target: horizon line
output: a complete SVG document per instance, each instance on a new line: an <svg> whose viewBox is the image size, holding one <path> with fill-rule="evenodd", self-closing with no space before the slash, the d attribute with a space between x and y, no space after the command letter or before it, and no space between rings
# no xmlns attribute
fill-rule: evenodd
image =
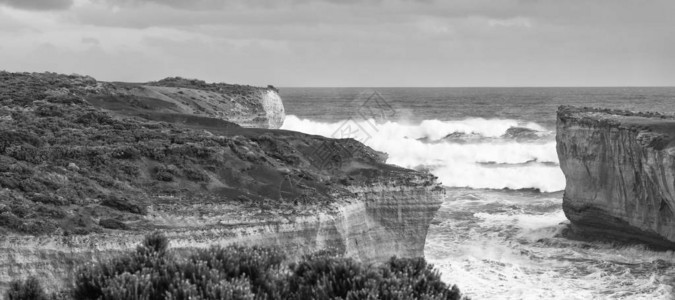
<svg viewBox="0 0 675 300"><path fill-rule="evenodd" d="M361 88L365 89L390 88L675 88L675 85L629 85L621 86L617 85L615 86L611 85L605 86L598 85L598 86L538 86L276 86L274 87L281 88Z"/></svg>

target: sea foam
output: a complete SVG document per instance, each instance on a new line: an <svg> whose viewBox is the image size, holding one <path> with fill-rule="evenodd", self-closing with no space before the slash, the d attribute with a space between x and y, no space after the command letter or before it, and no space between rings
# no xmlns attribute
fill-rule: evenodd
<svg viewBox="0 0 675 300"><path fill-rule="evenodd" d="M433 173L445 186L500 189L538 189L543 192L550 192L564 189L565 181L562 173L557 165L558 161L553 135L542 126L531 122L523 123L516 120L500 119L483 119L477 118L453 121L425 120L416 124L389 121L377 123L373 120L347 120L331 123L302 119L289 114L281 128L290 130L336 138L353 138L362 142L374 149L389 154L388 163L408 168L426 169ZM524 128L539 133L540 138L532 140L518 140L505 136L508 129L517 127ZM464 134L473 136L469 139L447 139L448 136L458 137Z"/></svg>

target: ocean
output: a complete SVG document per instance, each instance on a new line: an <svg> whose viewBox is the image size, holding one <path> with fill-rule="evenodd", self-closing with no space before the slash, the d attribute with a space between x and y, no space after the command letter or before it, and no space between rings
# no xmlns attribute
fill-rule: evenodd
<svg viewBox="0 0 675 300"><path fill-rule="evenodd" d="M282 128L337 138L353 137L376 150L388 153L388 163L431 172L447 187L447 197L430 228L425 249L425 257L440 270L444 281L458 285L463 293L475 299L674 299L675 257L672 251L663 252L653 251L639 245L618 245L607 242L585 242L566 239L561 234L568 224L561 207L565 179L559 167L555 146L555 113L559 105L589 106L642 111L675 112L675 88L671 87L637 88L282 88L280 92L288 115Z"/></svg>

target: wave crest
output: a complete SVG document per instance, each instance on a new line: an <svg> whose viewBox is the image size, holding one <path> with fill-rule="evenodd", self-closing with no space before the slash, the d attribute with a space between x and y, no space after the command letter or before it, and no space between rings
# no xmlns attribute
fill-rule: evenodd
<svg viewBox="0 0 675 300"><path fill-rule="evenodd" d="M388 163L410 168L427 169L439 178L444 185L454 187L527 189L532 188L547 192L562 190L565 183L564 176L557 165L558 161L553 136L542 126L535 123L523 123L515 120L493 119L470 119L454 121L426 120L418 124L412 124L390 121L378 124L372 120L364 121L347 120L333 123L319 122L288 115L281 129L291 130L337 138L353 138L361 141L376 150L389 153ZM465 142L457 142L457 137L461 137ZM348 126L350 135L344 135ZM467 137L471 137L470 141L466 141Z"/></svg>

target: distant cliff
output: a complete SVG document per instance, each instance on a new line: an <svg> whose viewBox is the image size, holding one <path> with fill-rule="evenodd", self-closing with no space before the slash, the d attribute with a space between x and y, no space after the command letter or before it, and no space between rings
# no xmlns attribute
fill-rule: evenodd
<svg viewBox="0 0 675 300"><path fill-rule="evenodd" d="M36 86L29 86L34 93L41 91L52 97L77 96L98 107L126 115L151 115L167 121L181 121L172 119L178 115L186 115L211 118L232 122L247 128L256 128L277 129L282 126L285 118L284 106L276 88L269 86L265 88L251 86L220 83L207 83L201 80L176 77L166 78L155 82L143 83L102 82L88 76L70 75L67 82L54 81L55 74L25 73L20 76L30 76L36 84L42 83L44 87Z"/></svg>
<svg viewBox="0 0 675 300"><path fill-rule="evenodd" d="M563 210L577 233L594 236L612 236L622 239L640 240L664 248L675 248L675 117L655 113L635 113L624 111L568 107L560 107L557 116L557 150L562 170L567 178L563 202Z"/></svg>
<svg viewBox="0 0 675 300"><path fill-rule="evenodd" d="M134 91L155 91L155 83L142 86L99 82L89 77L52 74L0 73L0 293L12 279L36 275L51 289L66 284L76 266L134 248L145 234L158 229L166 232L174 248L183 249L230 243L279 245L294 256L321 249L332 249L365 262L381 262L394 255L401 257L422 256L428 227L446 192L431 174L385 165L386 154L378 152L352 139L336 140L289 131L242 127L210 113L194 114L155 94L144 96ZM258 91L246 89L240 92L246 97ZM182 86L173 92L187 94Z"/></svg>
<svg viewBox="0 0 675 300"><path fill-rule="evenodd" d="M147 98L148 108L154 111L174 113L181 113L221 119L235 123L243 127L277 129L282 126L285 116L284 106L276 88L270 86L266 88L218 83L209 84L199 80L174 77L144 84L129 84L111 83L105 84L104 99L110 99L105 96L110 95L123 101L125 95Z"/></svg>

